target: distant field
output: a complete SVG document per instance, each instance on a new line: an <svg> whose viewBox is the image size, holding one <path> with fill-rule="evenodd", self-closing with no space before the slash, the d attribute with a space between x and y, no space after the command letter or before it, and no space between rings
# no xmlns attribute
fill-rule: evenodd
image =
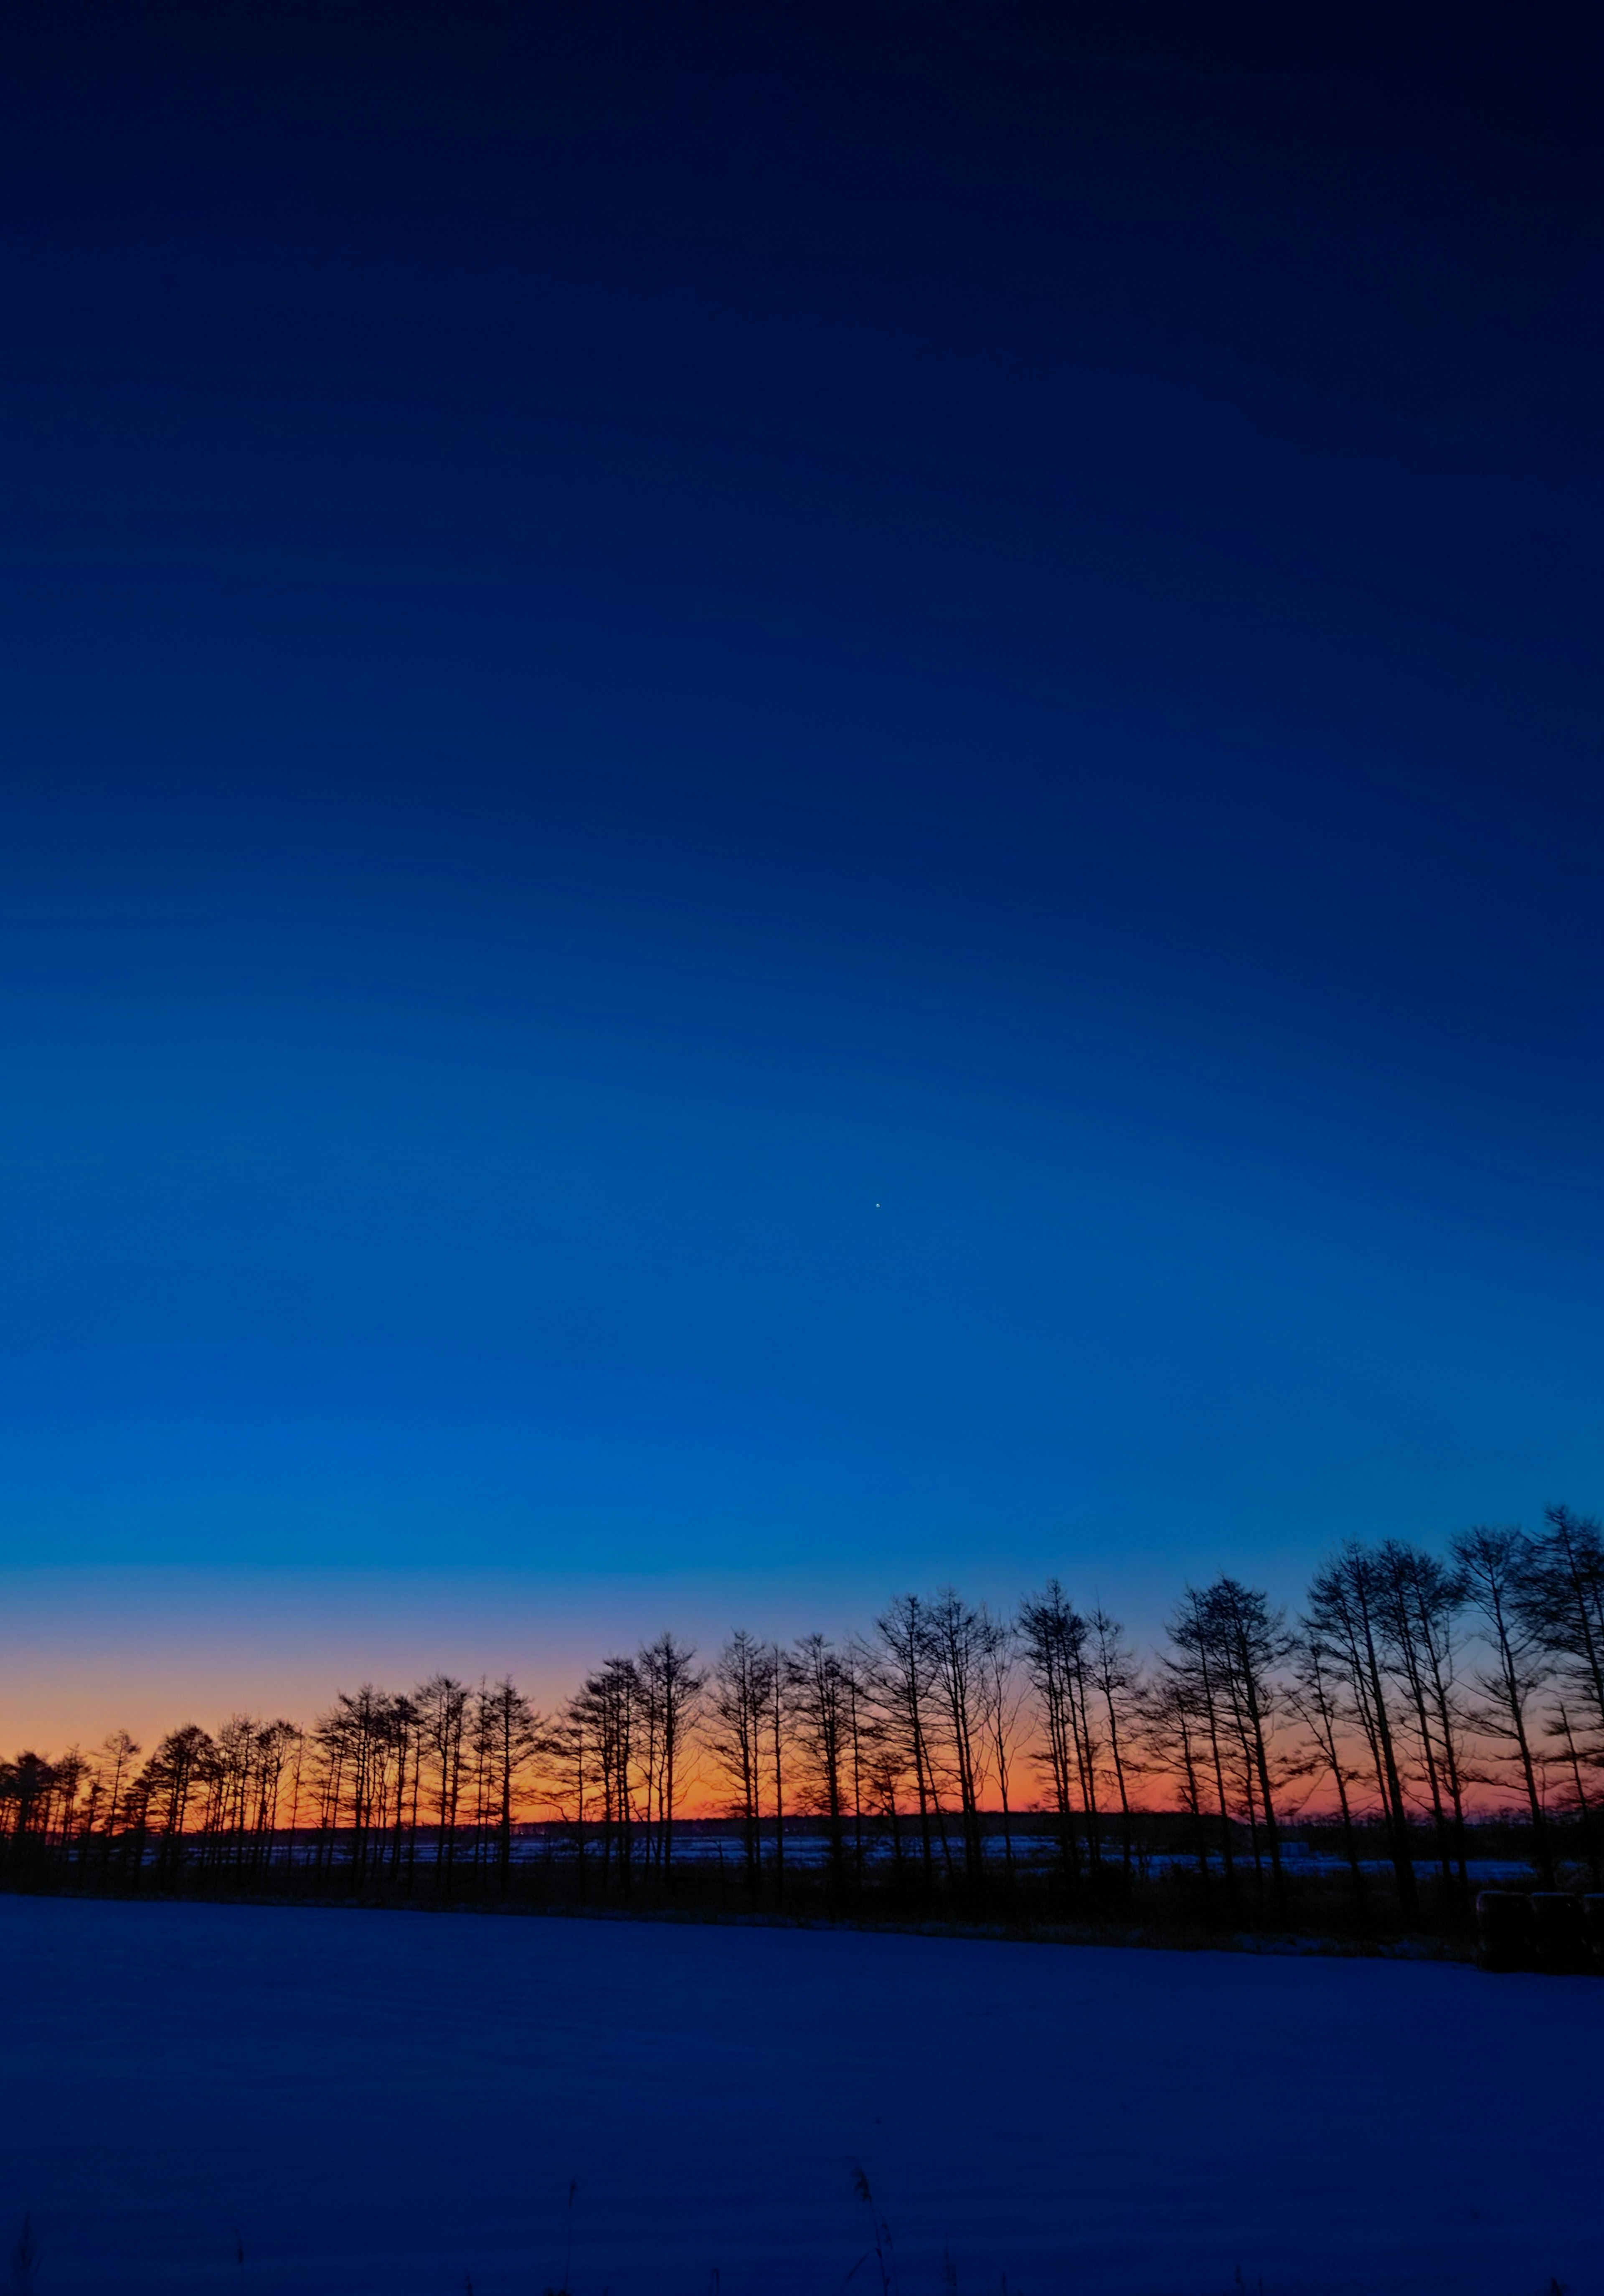
<svg viewBox="0 0 1604 2296"><path fill-rule="evenodd" d="M882 2288L853 2164L862 2164L890 2232L901 2296L1008 2290L1010 2296L1216 2296L1452 2291L1459 2296L1604 2296L1604 1982L1480 1975L1458 1965L1038 1948L896 1935L0 1898L6 2008L0 2031L2 2265L31 2211L38 2296L131 2289L375 2296L535 2296L562 2283L572 2181L573 2296L814 2296Z"/></svg>

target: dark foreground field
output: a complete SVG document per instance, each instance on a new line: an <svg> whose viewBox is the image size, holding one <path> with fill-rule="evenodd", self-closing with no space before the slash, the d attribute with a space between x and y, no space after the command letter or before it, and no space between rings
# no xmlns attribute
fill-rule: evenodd
<svg viewBox="0 0 1604 2296"><path fill-rule="evenodd" d="M1453 1964L1084 1950L899 1935L14 1898L0 1898L6 2007L0 2055L6 2249L31 2218L24 2283L43 2296L115 2290L534 2296L566 2277L576 2296L822 2296L830 2290L1095 2292L1173 2296L1452 2290L1455 2296L1596 2296L1604 2287L1603 1984L1585 1979L1491 1978ZM872 2254L877 2218L854 2187L861 2166L893 2245Z"/></svg>

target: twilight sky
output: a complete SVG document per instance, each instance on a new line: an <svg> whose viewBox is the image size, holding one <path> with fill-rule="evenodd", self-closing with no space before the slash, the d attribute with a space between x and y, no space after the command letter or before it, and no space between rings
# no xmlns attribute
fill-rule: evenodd
<svg viewBox="0 0 1604 2296"><path fill-rule="evenodd" d="M1214 12L874 6L669 12L315 7L16 12L0 83L0 1727L46 1738L429 1666L556 1670L651 1628L836 1628L945 1576L1002 1602L1052 1568L1149 1628L1184 1577L1233 1566L1289 1598L1330 1542L1604 1502L1600 976L1600 50L1585 12L1305 29Z"/></svg>

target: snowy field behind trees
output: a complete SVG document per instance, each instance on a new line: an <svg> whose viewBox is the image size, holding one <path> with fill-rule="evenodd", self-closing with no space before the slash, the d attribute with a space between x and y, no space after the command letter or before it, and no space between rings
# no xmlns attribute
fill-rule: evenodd
<svg viewBox="0 0 1604 2296"><path fill-rule="evenodd" d="M1059 1948L894 1934L14 1897L0 1898L7 1997L0 2053L6 2248L30 2225L20 2284L45 2296L131 2290L529 2296L566 2284L578 2296L781 2296L1009 2291L1009 2296L1215 2296L1454 2291L1454 2296L1594 2296L1604 2289L1604 2114L1600 2101L1604 1986L1587 1978L1491 1977L1450 1964ZM889 2232L883 2281L875 2224Z"/></svg>

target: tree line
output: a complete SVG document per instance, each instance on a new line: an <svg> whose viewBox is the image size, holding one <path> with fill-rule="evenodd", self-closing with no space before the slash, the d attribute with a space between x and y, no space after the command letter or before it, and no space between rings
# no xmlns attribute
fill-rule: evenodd
<svg viewBox="0 0 1604 2296"><path fill-rule="evenodd" d="M717 1891L749 1906L886 1901L977 1913L1001 1905L1070 1913L1132 1906L1158 1888L1227 1919L1292 1920L1309 1894L1288 1855L1289 1825L1331 1845L1352 1918L1443 1925L1468 1919L1477 1842L1494 1820L1546 1888L1584 1872L1599 1886L1604 1767L1604 1537L1598 1521L1556 1505L1537 1530L1479 1526L1436 1554L1404 1541L1346 1545L1315 1574L1295 1616L1231 1574L1184 1590L1145 1659L1101 1605L1084 1610L1055 1578L1002 1616L953 1590L896 1596L862 1635L771 1641L739 1629L708 1661L672 1633L601 1663L553 1712L540 1712L511 1679L474 1685L438 1673L409 1691L342 1691L309 1727L236 1713L214 1734L187 1722L146 1751L125 1731L52 1759L29 1751L0 1766L0 1852L12 1880L98 1887L342 1889L369 1895L652 1900L713 1887L689 1808L715 1812Z"/></svg>

